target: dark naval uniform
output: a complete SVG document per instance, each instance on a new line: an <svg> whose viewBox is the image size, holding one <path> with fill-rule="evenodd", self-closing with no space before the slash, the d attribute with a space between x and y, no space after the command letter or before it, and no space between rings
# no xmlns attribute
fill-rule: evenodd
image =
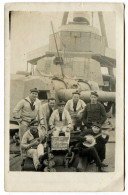
<svg viewBox="0 0 128 195"><path fill-rule="evenodd" d="M94 147L95 147L98 153L100 159L102 162L105 158L106 149L105 144L108 142L109 136L108 134L104 139L101 134L100 136L96 138L96 143ZM100 132L96 134L94 133L92 129L87 129L89 130L85 130L81 135L83 137L87 135L93 135L94 137L101 133L102 132Z"/></svg>
<svg viewBox="0 0 128 195"><path fill-rule="evenodd" d="M88 103L84 110L83 115L83 123L89 128L90 128L92 124L96 122L102 124L103 124L107 118L105 109L103 105L102 104L98 102L99 103L94 104Z"/></svg>
<svg viewBox="0 0 128 195"><path fill-rule="evenodd" d="M95 160L97 165L100 165L101 163L105 158L105 145L108 141L109 137L108 134L104 139L100 134L100 136L96 138L96 143L95 145L91 147L87 147L83 145L83 142L87 139L83 138L87 135L93 135L94 137L98 135L100 132L97 134L96 134L91 130L93 129L89 129L85 130L78 136L73 137L80 142L78 144L79 150L79 154L82 158L83 157L87 156L89 163L91 160Z"/></svg>

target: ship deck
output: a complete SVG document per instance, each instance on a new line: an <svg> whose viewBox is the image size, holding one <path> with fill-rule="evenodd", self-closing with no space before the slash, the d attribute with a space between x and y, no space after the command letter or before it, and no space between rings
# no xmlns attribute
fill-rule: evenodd
<svg viewBox="0 0 128 195"><path fill-rule="evenodd" d="M104 163L108 164L108 167L105 167L104 170L106 172L112 172L114 171L115 163L115 129L114 127L112 131L110 131L110 137L108 143L106 145L106 160L105 158ZM20 147L15 145L16 144L12 143L10 145L10 171L21 171L21 159L20 152ZM97 172L98 170L98 169L95 164L87 164L89 163L85 162L84 166L78 156L77 159L79 165L78 165L80 169L79 170L83 172ZM72 172L75 170L72 167L67 169L68 168L64 168L64 166L57 166L55 167L57 172ZM114 125L115 124L115 120L113 119L111 119L111 123Z"/></svg>

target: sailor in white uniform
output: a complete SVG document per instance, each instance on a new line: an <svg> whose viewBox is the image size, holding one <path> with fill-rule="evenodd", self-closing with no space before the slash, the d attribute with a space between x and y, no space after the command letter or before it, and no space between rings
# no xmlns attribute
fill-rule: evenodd
<svg viewBox="0 0 128 195"><path fill-rule="evenodd" d="M80 94L77 90L76 92L73 92L72 95L72 99L68 100L65 106L65 108L70 114L72 121L72 123L74 127L74 129L79 130L81 125L81 123L82 121L80 116L82 116L82 111L83 113L85 106L86 108L86 105L84 101L80 99Z"/></svg>
<svg viewBox="0 0 128 195"><path fill-rule="evenodd" d="M64 135L70 137L70 132L72 128L72 122L71 117L68 111L63 107L65 107L65 103L66 102L62 101L57 104L58 106L58 108L54 111L53 112L50 118L49 123L50 127L53 131L53 136L59 136L60 131L61 132L63 132L66 134Z"/></svg>

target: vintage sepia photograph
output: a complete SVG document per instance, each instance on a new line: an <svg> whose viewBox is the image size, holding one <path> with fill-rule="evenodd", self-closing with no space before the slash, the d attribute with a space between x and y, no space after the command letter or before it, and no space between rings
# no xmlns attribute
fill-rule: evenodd
<svg viewBox="0 0 128 195"><path fill-rule="evenodd" d="M48 172L54 172L54 177L57 173L71 172L75 174L97 174L104 175L116 173L116 157L117 131L119 130L116 121L119 116L116 109L117 101L117 93L121 98L119 88L117 92L117 81L119 78L117 75L117 46L118 42L116 34L117 15L116 10L106 10L102 9L96 10L87 9L85 4L85 10L79 6L72 10L62 8L53 10L45 9L45 11L24 9L9 9L8 14L8 26L5 30L8 34L9 48L8 52L9 56L7 76L9 74L8 85L8 119L9 127L8 136L6 130L7 141L6 146L8 154L8 170L10 174L22 173L35 174L53 174ZM75 6L75 3L71 3L71 4ZM56 4L52 4L54 8ZM122 138L123 136L123 128L122 130Z"/></svg>

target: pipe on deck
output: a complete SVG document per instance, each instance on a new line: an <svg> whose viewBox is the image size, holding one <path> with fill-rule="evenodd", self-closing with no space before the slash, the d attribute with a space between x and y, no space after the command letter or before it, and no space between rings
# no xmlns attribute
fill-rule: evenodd
<svg viewBox="0 0 128 195"><path fill-rule="evenodd" d="M98 91L97 92L99 96L98 100L104 102L115 102L115 92L114 92ZM61 89L57 91L57 94L59 99L67 102L68 100L72 98L72 93L76 91L76 89ZM80 99L81 99L87 103L88 102L90 102L90 97L91 91L81 91L80 94Z"/></svg>

